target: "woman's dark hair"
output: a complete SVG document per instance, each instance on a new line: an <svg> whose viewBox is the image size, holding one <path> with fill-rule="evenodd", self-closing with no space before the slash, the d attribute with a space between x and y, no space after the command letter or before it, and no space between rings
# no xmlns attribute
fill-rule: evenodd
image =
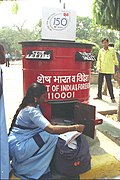
<svg viewBox="0 0 120 180"><path fill-rule="evenodd" d="M21 110L27 106L27 105L32 104L30 103L36 104L34 97L40 98L39 97L43 94L47 92L47 91L46 87L42 84L38 83L32 83L28 89L25 96L22 101L22 102L16 112L13 118L10 129L9 128L9 132L8 136L9 135L11 130L12 130L12 127L14 126L18 113L19 115L20 110Z"/></svg>

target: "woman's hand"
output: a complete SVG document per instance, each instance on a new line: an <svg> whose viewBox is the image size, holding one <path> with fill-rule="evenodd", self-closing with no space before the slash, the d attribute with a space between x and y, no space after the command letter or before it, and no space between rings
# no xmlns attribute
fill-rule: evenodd
<svg viewBox="0 0 120 180"><path fill-rule="evenodd" d="M78 125L75 125L75 130L79 132L83 132L83 131L85 127L85 125L80 124L76 124Z"/></svg>

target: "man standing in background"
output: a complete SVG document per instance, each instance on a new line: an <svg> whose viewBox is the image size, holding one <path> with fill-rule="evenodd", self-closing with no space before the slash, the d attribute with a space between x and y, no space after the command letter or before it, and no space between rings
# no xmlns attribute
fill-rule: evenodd
<svg viewBox="0 0 120 180"><path fill-rule="evenodd" d="M9 52L8 51L5 55L6 61L6 66L9 67L10 65L10 59L11 57Z"/></svg>
<svg viewBox="0 0 120 180"><path fill-rule="evenodd" d="M114 103L116 103L115 98L113 92L113 87L111 79L112 76L115 72L115 64L117 69L119 68L118 63L119 65L115 50L113 49L115 48L109 47L108 48L109 40L106 38L105 37L102 41L102 46L104 47L100 49L98 54L97 63L97 69L99 73L98 78L98 93L96 98L93 99L102 99L102 88L104 77L106 78L106 81L109 93L111 98L111 102Z"/></svg>
<svg viewBox="0 0 120 180"><path fill-rule="evenodd" d="M6 125L6 121L4 105L3 88L3 83L2 70L0 65L0 179L5 179L5 180L9 179L9 156L8 143L8 139ZM5 58L4 49L2 45L0 43L0 64L4 64L5 62Z"/></svg>
<svg viewBox="0 0 120 180"><path fill-rule="evenodd" d="M102 94L107 96L107 85L106 80L105 80L103 88L103 90ZM120 54L116 51L117 58L119 63L119 71L115 66L115 74L118 70L120 74ZM114 44L113 43L109 43L110 44L107 46L112 47L114 48ZM114 74L112 78L114 79Z"/></svg>

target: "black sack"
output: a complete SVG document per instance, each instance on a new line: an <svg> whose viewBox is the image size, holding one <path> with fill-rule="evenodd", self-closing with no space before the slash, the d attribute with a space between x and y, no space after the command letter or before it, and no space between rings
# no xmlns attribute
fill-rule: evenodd
<svg viewBox="0 0 120 180"><path fill-rule="evenodd" d="M57 172L63 175L68 176L75 176L83 173L91 169L91 156L89 152L89 147L86 139L84 135L82 134L76 139L77 141L77 149L72 149L65 145L66 142L63 140L59 138L57 144L53 159L53 163Z"/></svg>

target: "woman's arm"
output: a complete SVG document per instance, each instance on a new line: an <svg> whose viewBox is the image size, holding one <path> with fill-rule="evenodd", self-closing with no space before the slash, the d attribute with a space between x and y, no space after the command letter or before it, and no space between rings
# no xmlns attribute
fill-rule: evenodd
<svg viewBox="0 0 120 180"><path fill-rule="evenodd" d="M81 124L71 125L67 126L61 125L56 125L48 124L50 125L46 126L44 130L51 134L61 134L66 132L75 131L82 132L84 130L85 126Z"/></svg>

